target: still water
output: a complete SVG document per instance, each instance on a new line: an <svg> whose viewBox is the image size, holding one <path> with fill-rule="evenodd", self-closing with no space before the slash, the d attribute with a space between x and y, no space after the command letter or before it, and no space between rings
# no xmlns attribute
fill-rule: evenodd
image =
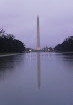
<svg viewBox="0 0 73 105"><path fill-rule="evenodd" d="M26 53L24 54L14 55L6 57L0 57L0 105L73 105L73 54L52 53L41 53L37 52L39 53Z"/></svg>

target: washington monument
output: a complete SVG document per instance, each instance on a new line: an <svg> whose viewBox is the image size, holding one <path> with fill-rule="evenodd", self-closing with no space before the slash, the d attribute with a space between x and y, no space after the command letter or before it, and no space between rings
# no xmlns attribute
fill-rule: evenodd
<svg viewBox="0 0 73 105"><path fill-rule="evenodd" d="M39 23L39 16L37 16L37 50L40 50L40 36Z"/></svg>

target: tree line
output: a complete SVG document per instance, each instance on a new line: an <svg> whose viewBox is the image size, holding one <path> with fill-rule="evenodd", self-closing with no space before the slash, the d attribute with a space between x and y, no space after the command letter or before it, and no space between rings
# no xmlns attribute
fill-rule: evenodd
<svg viewBox="0 0 73 105"><path fill-rule="evenodd" d="M0 29L0 53L20 53L25 51L25 47L24 43L23 43L20 41L14 38L16 37L12 34L6 34L4 30L2 29Z"/></svg>
<svg viewBox="0 0 73 105"><path fill-rule="evenodd" d="M64 40L62 44L58 44L55 48L55 51L60 51L69 52L73 52L73 36L70 36Z"/></svg>

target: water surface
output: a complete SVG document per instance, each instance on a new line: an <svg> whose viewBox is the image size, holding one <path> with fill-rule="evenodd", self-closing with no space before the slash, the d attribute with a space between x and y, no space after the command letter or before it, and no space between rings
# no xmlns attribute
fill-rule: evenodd
<svg viewBox="0 0 73 105"><path fill-rule="evenodd" d="M28 53L16 55L1 57L0 58L0 105L73 105L73 54L52 53L50 53L50 52L48 53Z"/></svg>

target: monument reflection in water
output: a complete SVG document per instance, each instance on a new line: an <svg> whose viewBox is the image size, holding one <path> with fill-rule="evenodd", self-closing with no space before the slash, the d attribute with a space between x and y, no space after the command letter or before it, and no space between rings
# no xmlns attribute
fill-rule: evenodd
<svg viewBox="0 0 73 105"><path fill-rule="evenodd" d="M38 87L40 90L40 52L37 52L37 81Z"/></svg>

